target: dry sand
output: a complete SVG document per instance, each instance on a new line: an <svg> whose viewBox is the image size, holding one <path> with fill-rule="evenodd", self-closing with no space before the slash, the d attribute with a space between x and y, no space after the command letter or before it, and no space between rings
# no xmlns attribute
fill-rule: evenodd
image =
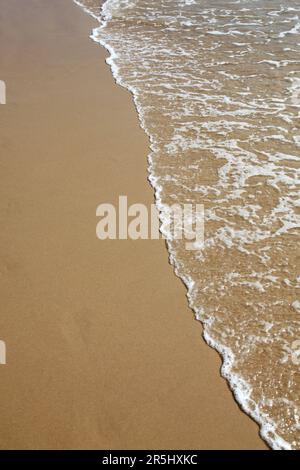
<svg viewBox="0 0 300 470"><path fill-rule="evenodd" d="M1 136L0 258L1 300L0 338L6 341L8 364L0 367L0 448L5 449L129 448L264 449L256 424L240 411L219 371L221 358L201 339L201 327L187 306L184 287L173 273L163 241L98 241L95 235L97 205L102 202L117 202L119 194L128 195L129 202L153 203L153 193L146 179L147 140L139 125L130 94L115 84L108 66L104 64L105 52L87 37L95 23L69 0L0 0L0 78L7 82L7 105L0 106Z"/></svg>

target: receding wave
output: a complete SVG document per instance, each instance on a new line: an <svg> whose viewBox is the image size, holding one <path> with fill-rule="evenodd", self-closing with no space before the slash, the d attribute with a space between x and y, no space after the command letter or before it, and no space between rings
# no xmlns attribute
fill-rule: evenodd
<svg viewBox="0 0 300 470"><path fill-rule="evenodd" d="M300 449L300 391L299 368L300 364L299 233L300 211L299 172L300 120L300 5L296 0L235 0L107 0L104 4L99 0L75 1L100 21L100 27L93 31L93 39L106 47L110 53L108 61L117 82L132 91L142 126L150 138L149 175L163 219L165 205L192 203L205 205L205 242L198 250L186 251L184 241L174 239L162 222L172 263L177 274L187 286L190 306L204 326L204 337L223 357L222 375L227 379L240 406L261 425L261 436L275 449Z"/></svg>

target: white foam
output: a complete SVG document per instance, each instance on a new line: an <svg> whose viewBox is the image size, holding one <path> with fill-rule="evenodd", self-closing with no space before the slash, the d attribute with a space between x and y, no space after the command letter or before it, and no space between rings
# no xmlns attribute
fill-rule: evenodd
<svg viewBox="0 0 300 470"><path fill-rule="evenodd" d="M297 300L295 301L291 304L294 310L298 312L299 314L300 312L300 301Z"/></svg>
<svg viewBox="0 0 300 470"><path fill-rule="evenodd" d="M95 14L91 9L87 8L85 4L82 1L78 0L73 0L74 3L79 6L87 13L91 16L98 21L100 21L101 20L100 16Z"/></svg>

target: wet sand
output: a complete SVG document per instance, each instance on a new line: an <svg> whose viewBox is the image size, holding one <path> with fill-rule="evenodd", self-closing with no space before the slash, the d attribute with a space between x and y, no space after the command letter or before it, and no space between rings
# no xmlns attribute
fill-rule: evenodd
<svg viewBox="0 0 300 470"><path fill-rule="evenodd" d="M0 78L7 84L7 104L0 107L0 193L0 278L1 317L0 338L7 344L7 365L0 366L0 448L5 449L132 449L136 448L155 449L265 449L256 424L240 411L219 371L221 363L219 356L201 339L201 327L187 306L184 287L173 273L163 241L99 241L95 234L97 205L103 202L117 203L119 195L127 195L129 203L153 203L153 193L147 181L147 140L139 125L130 94L116 85L105 61L105 52L88 38L90 31L96 24L69 0L0 0Z"/></svg>

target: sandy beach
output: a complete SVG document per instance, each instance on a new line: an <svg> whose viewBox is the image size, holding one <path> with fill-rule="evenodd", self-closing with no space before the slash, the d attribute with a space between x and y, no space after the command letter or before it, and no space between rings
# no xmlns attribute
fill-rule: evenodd
<svg viewBox="0 0 300 470"><path fill-rule="evenodd" d="M153 192L147 180L148 140L139 126L136 112L130 94L115 84L109 68L105 63L106 52L89 39L90 32L97 24L69 0L0 0L0 79L7 83L7 104L0 107L1 184L0 211L0 292L1 304L0 337L7 345L7 364L0 366L0 449L267 449L258 434L258 426L240 410L220 372L221 360L217 353L206 345L201 336L201 327L187 306L186 291L168 263L168 254L163 240L121 240L101 241L96 238L96 207L103 202L117 204L119 195L127 195L129 203L153 204Z"/></svg>

